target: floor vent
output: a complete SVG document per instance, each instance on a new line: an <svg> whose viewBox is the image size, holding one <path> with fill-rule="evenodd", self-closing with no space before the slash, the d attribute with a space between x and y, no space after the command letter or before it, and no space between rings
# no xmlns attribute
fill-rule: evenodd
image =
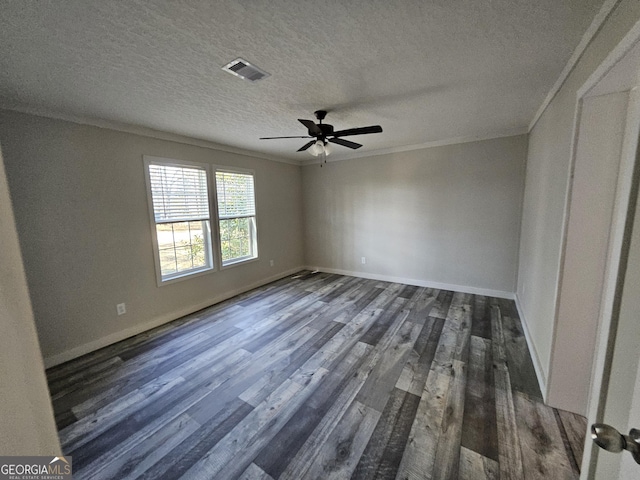
<svg viewBox="0 0 640 480"><path fill-rule="evenodd" d="M270 74L262 70L243 59L239 58L229 63L221 68L225 71L248 81L255 82L270 76Z"/></svg>

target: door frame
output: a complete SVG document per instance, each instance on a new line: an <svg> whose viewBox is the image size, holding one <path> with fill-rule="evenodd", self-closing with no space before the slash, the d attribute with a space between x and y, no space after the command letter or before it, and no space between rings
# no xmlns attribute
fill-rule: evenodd
<svg viewBox="0 0 640 480"><path fill-rule="evenodd" d="M617 310L619 306L620 280L624 274L625 256L624 244L627 239L630 208L631 195L637 187L636 158L640 128L640 87L630 91L615 197L614 208L609 236L609 243L601 301L597 321L596 350L593 362L589 392L587 420L590 424L601 420L604 410L617 324ZM640 20L630 30L620 42L606 57L577 92L574 117L568 187L564 213L559 285L561 284L564 266L574 173L577 159L577 148L582 114L583 102L604 79L609 72L640 42ZM587 434L581 468L581 480L593 478L597 458L596 447ZM625 91L622 89L609 92Z"/></svg>

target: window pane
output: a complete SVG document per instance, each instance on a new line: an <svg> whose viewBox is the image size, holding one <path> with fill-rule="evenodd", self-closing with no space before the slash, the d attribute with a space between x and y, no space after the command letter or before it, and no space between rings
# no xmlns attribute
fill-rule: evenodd
<svg viewBox="0 0 640 480"><path fill-rule="evenodd" d="M159 252L161 268L162 275L171 274L177 272L176 263L175 252L173 247L169 249L160 250Z"/></svg>
<svg viewBox="0 0 640 480"><path fill-rule="evenodd" d="M176 260L178 268L178 271L182 271L189 270L193 268L191 253L191 250L190 246L182 246L180 247L176 247Z"/></svg>
<svg viewBox="0 0 640 480"><path fill-rule="evenodd" d="M198 221L196 222L178 222L166 224L161 224L156 226L159 247L161 270L161 276L165 276L211 266L208 241L209 235L209 221Z"/></svg>
<svg viewBox="0 0 640 480"><path fill-rule="evenodd" d="M253 179L253 175L218 171L216 177L218 208L220 218L255 215L254 184Z"/></svg>
<svg viewBox="0 0 640 480"><path fill-rule="evenodd" d="M206 171L198 168L150 164L149 170L154 213L156 221L199 219L209 219L209 204Z"/></svg>
<svg viewBox="0 0 640 480"><path fill-rule="evenodd" d="M145 163L148 169L148 188L155 226L157 242L157 257L159 261L159 275L163 281L187 274L194 273L213 268L213 261L210 228L210 214L209 177L206 165L181 165L179 161L175 161L153 157L145 157Z"/></svg>
<svg viewBox="0 0 640 480"><path fill-rule="evenodd" d="M169 248L173 249L174 244L173 229L173 224L160 224L156 225L158 244L159 249L164 249Z"/></svg>
<svg viewBox="0 0 640 480"><path fill-rule="evenodd" d="M222 251L222 258L223 262L230 262L237 259L250 258L255 258L254 246L255 242L253 237L254 233L252 226L255 218L239 218L220 220L220 232Z"/></svg>

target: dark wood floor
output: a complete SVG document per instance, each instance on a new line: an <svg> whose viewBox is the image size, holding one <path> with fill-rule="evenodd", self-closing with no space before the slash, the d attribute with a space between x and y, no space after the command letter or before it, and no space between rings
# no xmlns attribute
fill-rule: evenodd
<svg viewBox="0 0 640 480"><path fill-rule="evenodd" d="M582 417L544 406L518 316L513 301L328 274L302 272L47 371L64 454L73 456L74 478L219 479L498 479L577 479L586 422Z"/></svg>

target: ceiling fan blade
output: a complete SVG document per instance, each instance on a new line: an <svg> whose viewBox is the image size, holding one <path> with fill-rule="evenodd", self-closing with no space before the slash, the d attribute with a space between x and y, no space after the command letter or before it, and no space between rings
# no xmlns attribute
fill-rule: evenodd
<svg viewBox="0 0 640 480"><path fill-rule="evenodd" d="M298 121L304 125L309 130L310 134L317 135L321 135L322 131L313 121L309 120L302 119L298 119Z"/></svg>
<svg viewBox="0 0 640 480"><path fill-rule="evenodd" d="M270 137L262 137L258 139L278 139L297 138L313 138L311 137L307 135L308 136L288 136Z"/></svg>
<svg viewBox="0 0 640 480"><path fill-rule="evenodd" d="M312 140L303 146L299 149L296 151L298 152L307 150L312 145L316 142L316 140Z"/></svg>
<svg viewBox="0 0 640 480"><path fill-rule="evenodd" d="M337 144L353 149L357 149L361 147L362 147L362 145L357 143L346 140L339 138L329 138L328 141Z"/></svg>
<svg viewBox="0 0 640 480"><path fill-rule="evenodd" d="M363 127L342 130L333 133L332 135L338 137L346 136L367 134L376 133L382 133L382 127L378 125L373 126Z"/></svg>

